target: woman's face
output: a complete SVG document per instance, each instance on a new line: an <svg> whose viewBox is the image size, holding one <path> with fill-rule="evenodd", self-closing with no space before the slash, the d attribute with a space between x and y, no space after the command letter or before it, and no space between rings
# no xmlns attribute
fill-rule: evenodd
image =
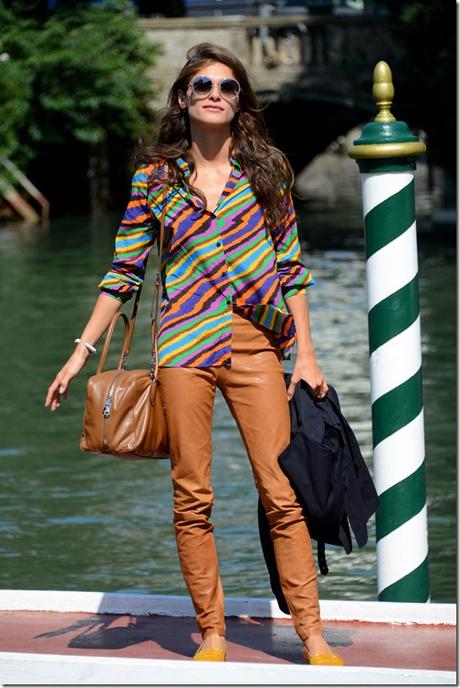
<svg viewBox="0 0 460 688"><path fill-rule="evenodd" d="M190 79L185 93L178 92L178 101L181 108L186 108L191 122L197 124L215 126L229 125L239 108L239 97L234 98L223 89L223 96L218 86L222 79L235 79L233 72L228 66L218 62L212 62L199 69ZM203 95L194 93L191 83L198 76L205 76L213 81L211 93Z"/></svg>

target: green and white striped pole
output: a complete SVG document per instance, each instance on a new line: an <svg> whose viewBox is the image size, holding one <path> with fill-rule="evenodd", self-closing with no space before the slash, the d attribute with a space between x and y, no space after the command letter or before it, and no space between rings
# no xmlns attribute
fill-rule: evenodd
<svg viewBox="0 0 460 688"><path fill-rule="evenodd" d="M354 141L349 155L357 160L362 176L363 209L365 233L373 440L374 479L380 502L376 515L378 599L384 601L429 602L427 515L425 481L425 462L417 247L414 184L415 158L426 149L404 122L396 121L390 110L394 93L391 71L387 64L381 60L374 69L373 96L380 110L374 120L364 126L360 138Z"/></svg>

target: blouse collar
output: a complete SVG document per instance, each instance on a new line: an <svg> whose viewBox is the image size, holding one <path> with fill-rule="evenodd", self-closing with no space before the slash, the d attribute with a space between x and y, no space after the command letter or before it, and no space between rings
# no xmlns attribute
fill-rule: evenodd
<svg viewBox="0 0 460 688"><path fill-rule="evenodd" d="M224 189L219 200L219 206L221 205L233 190L242 174L241 166L233 156L229 156L229 160L231 164L231 171ZM203 205L202 200L198 197L191 194L179 185L178 191L186 198L197 208L203 210ZM191 175L190 165L183 155L178 158L176 158L176 162L183 171L185 178Z"/></svg>

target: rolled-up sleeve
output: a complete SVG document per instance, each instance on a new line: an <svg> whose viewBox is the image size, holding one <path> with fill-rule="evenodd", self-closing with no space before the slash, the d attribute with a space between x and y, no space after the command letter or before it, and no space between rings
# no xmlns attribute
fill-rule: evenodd
<svg viewBox="0 0 460 688"><path fill-rule="evenodd" d="M134 292L138 290L143 281L149 253L158 235L159 223L151 211L148 196L147 173L140 167L132 177L131 194L128 204L115 238L115 248L111 267L100 282L98 288L105 293L124 302L130 299Z"/></svg>
<svg viewBox="0 0 460 688"><path fill-rule="evenodd" d="M286 207L286 211L282 220L272 233L273 240L277 258L277 270L281 284L282 293L285 299L299 293L306 293L307 288L315 284L315 282L310 271L302 262L301 251L298 235L297 220L291 193L287 191Z"/></svg>

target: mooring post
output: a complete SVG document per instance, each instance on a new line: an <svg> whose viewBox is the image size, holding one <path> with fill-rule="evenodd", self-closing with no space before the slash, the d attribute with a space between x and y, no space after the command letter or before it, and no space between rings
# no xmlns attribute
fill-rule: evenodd
<svg viewBox="0 0 460 688"><path fill-rule="evenodd" d="M374 120L364 126L360 136L347 153L357 161L361 173L365 238L372 416L374 479L380 502L376 517L378 599L384 601L429 602L427 515L425 480L425 456L418 270L414 184L415 159L427 149L402 121L397 121L390 111L394 94L391 70L386 62L380 60L375 67L373 75L373 95L379 110Z"/></svg>

